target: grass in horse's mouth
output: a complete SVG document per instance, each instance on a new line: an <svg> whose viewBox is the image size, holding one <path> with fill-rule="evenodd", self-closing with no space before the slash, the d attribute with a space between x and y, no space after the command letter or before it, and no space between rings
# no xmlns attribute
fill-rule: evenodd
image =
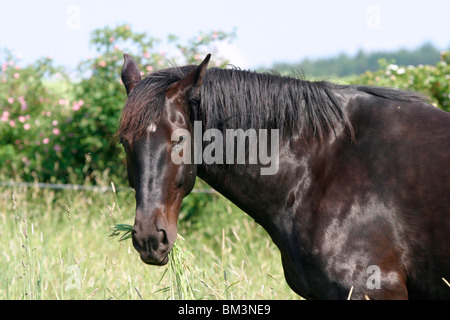
<svg viewBox="0 0 450 320"><path fill-rule="evenodd" d="M170 286L159 290L160 291L169 291L172 299L176 298L179 299L196 299L193 288L192 288L188 279L191 267L190 253L186 251L183 245L184 239L179 233L175 242L168 256L169 260L168 267L161 277L160 282L167 273L168 269L169 271ZM118 242L131 239L132 235L131 233L133 226L126 224L117 224L111 227L112 231L109 237L116 237L120 236Z"/></svg>

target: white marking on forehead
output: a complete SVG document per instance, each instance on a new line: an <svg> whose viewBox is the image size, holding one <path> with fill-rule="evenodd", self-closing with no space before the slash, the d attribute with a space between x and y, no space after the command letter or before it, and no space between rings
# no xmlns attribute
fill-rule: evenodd
<svg viewBox="0 0 450 320"><path fill-rule="evenodd" d="M157 128L156 125L157 124L151 123L147 128L147 132L150 133L155 132Z"/></svg>

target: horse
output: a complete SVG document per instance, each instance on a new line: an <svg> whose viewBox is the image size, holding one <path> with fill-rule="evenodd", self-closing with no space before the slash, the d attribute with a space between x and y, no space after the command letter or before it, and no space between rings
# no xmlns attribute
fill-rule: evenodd
<svg viewBox="0 0 450 320"><path fill-rule="evenodd" d="M262 73L236 68L208 68L210 53L200 64L162 69L142 78L137 64L131 56L125 53L121 76L127 95L117 134L125 149L129 184L135 189L136 209L131 241L145 264L164 265L177 235L177 221L182 199L190 193L198 176L249 215L264 228L280 251L286 282L295 293L307 299L450 299L450 289L446 282L450 277L450 114L431 105L422 95L393 88L335 84L325 81L312 81L269 73ZM245 148L244 163L219 161L226 153L236 151L237 145L215 149L208 154L218 161L192 160L195 155L206 151L209 143L223 133L227 142L238 137L225 135L230 130L245 130L243 146L250 147L250 130L270 130L279 134L256 142L256 148L267 150L274 141L277 145L275 170L268 174L262 174L268 163L257 158L250 164L251 151ZM186 143L194 140L200 143L193 146ZM205 138L208 129L215 134ZM176 162L177 155L185 160Z"/></svg>

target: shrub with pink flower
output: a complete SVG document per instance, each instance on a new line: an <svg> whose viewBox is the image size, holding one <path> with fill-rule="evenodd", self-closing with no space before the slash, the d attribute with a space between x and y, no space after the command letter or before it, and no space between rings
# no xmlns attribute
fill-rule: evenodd
<svg viewBox="0 0 450 320"><path fill-rule="evenodd" d="M51 59L41 59L32 64L26 65L19 65L19 59L8 51L0 52L0 63L1 67L0 76L0 117L0 164L0 175L17 176L24 180L29 179L31 170L35 170L40 180L45 181L54 175L53 166L60 159L55 156L48 157L42 148L43 145L54 147L58 142L62 129L52 125L53 119L47 116L54 113L58 119L66 119L65 110L59 106L68 104L69 99L56 93L47 87L48 79L58 73L62 76L57 81L65 82L67 78L62 68L53 66ZM41 159L38 172L36 167L38 159Z"/></svg>

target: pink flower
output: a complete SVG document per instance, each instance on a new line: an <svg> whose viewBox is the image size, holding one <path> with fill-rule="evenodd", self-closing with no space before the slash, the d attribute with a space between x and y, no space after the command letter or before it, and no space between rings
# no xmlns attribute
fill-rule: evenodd
<svg viewBox="0 0 450 320"><path fill-rule="evenodd" d="M10 124L11 127L15 127L15 122L16 121L12 120L11 119Z"/></svg>
<svg viewBox="0 0 450 320"><path fill-rule="evenodd" d="M152 72L153 70L153 66L147 66L146 69L148 72Z"/></svg>
<svg viewBox="0 0 450 320"><path fill-rule="evenodd" d="M7 99L9 100L8 101L10 104L14 103L14 99L11 97Z"/></svg>
<svg viewBox="0 0 450 320"><path fill-rule="evenodd" d="M57 120L53 120L52 123L53 126L57 126L58 125L58 121Z"/></svg>
<svg viewBox="0 0 450 320"><path fill-rule="evenodd" d="M24 97L22 96L21 95L18 99L19 103L20 101L21 106L21 110L26 110L27 108L27 104Z"/></svg>
<svg viewBox="0 0 450 320"><path fill-rule="evenodd" d="M56 152L60 152L62 149L60 145L58 144L56 144L53 148Z"/></svg>
<svg viewBox="0 0 450 320"><path fill-rule="evenodd" d="M77 102L75 102L73 106L73 110L76 111L78 111L80 108L80 104Z"/></svg>
<svg viewBox="0 0 450 320"><path fill-rule="evenodd" d="M58 128L54 128L52 131L54 135L59 135L60 134L60 130Z"/></svg>
<svg viewBox="0 0 450 320"><path fill-rule="evenodd" d="M42 143L46 145L47 144L50 142L49 138L44 138L42 141Z"/></svg>
<svg viewBox="0 0 450 320"><path fill-rule="evenodd" d="M98 64L100 65L98 66L105 67L106 67L106 62L103 60L101 60Z"/></svg>
<svg viewBox="0 0 450 320"><path fill-rule="evenodd" d="M143 55L145 59L146 57L147 59L150 58L150 53L147 51L145 51Z"/></svg>
<svg viewBox="0 0 450 320"><path fill-rule="evenodd" d="M26 120L25 116L19 116L18 120L20 121L18 122L24 123Z"/></svg>
<svg viewBox="0 0 450 320"><path fill-rule="evenodd" d="M31 128L30 124L26 123L27 124L23 124L25 125L23 126L25 130L29 130Z"/></svg>
<svg viewBox="0 0 450 320"><path fill-rule="evenodd" d="M60 99L59 102L60 105L65 105L66 104L66 100L64 99Z"/></svg>
<svg viewBox="0 0 450 320"><path fill-rule="evenodd" d="M30 160L26 157L22 157L22 159L21 159L25 166L29 166L30 164Z"/></svg>
<svg viewBox="0 0 450 320"><path fill-rule="evenodd" d="M5 122L9 120L9 115L10 115L8 111L4 111L0 119Z"/></svg>
<svg viewBox="0 0 450 320"><path fill-rule="evenodd" d="M19 73L14 73L14 78L16 78L16 79L20 77Z"/></svg>

